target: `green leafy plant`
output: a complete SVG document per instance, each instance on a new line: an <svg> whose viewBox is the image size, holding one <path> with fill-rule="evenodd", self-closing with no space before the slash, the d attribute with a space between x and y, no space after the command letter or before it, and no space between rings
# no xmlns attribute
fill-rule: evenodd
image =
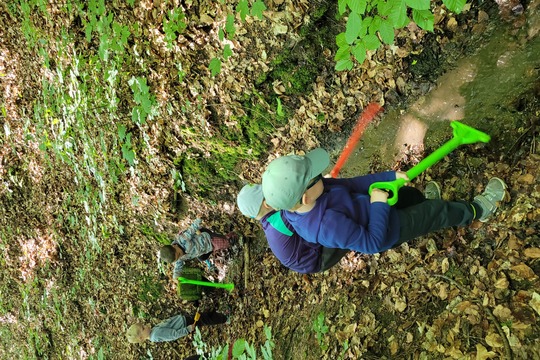
<svg viewBox="0 0 540 360"><path fill-rule="evenodd" d="M150 93L150 88L147 84L146 78L140 77L132 77L128 82L131 88L134 95L134 100L137 105L133 108L132 113L132 119L135 123L140 124L145 124L147 119L150 119L157 114L157 102L155 96Z"/></svg>
<svg viewBox="0 0 540 360"><path fill-rule="evenodd" d="M264 329L266 340L264 344L260 346L260 352L263 357L259 356L256 347L248 342L244 339L237 339L232 346L232 359L247 360L256 360L260 359L269 360L273 360L273 351L275 344L272 338L271 328L265 325ZM221 346L211 348L202 340L201 333L197 327L193 339L193 344L199 353L203 353L208 354L205 359L212 360L222 360L228 358L229 350L229 343L223 347Z"/></svg>
<svg viewBox="0 0 540 360"><path fill-rule="evenodd" d="M325 316L324 312L320 312L317 317L313 322L312 326L312 330L315 331L315 334L320 347L323 351L327 350L329 345L328 344L324 337L325 334L328 333L329 329L327 325L325 323Z"/></svg>
<svg viewBox="0 0 540 360"><path fill-rule="evenodd" d="M256 0L250 8L248 0L240 0L235 9L236 14L240 16L241 21L244 22L249 14L250 15L254 16L261 20L263 19L263 13L267 8L262 0ZM209 67L212 76L216 76L221 72L222 66L222 59L226 61L229 57L233 55L233 52L230 44L225 44L221 56L216 56L210 60ZM225 27L218 30L218 38L222 43L225 39L232 40L236 33L235 14L231 13L228 13L225 22Z"/></svg>
<svg viewBox="0 0 540 360"><path fill-rule="evenodd" d="M176 8L169 13L168 18L164 18L163 23L163 30L165 33L165 41L167 44L167 46L170 50L173 46L173 41L176 40L177 36L181 33L186 29L187 25L184 21L185 15L181 8Z"/></svg>
<svg viewBox="0 0 540 360"><path fill-rule="evenodd" d="M351 70L354 65L353 58L360 64L364 62L367 51L378 49L383 43L391 45L394 41L394 31L404 27L410 22L409 13L411 13L413 21L420 27L428 31L433 31L434 21L434 16L430 9L430 0L338 0L339 15L343 15L348 11L348 17L345 31L336 36L336 42L338 49L334 58L336 61L335 70ZM450 11L460 13L467 0L443 0L443 2Z"/></svg>
<svg viewBox="0 0 540 360"><path fill-rule="evenodd" d="M126 132L126 125L119 125L118 130L118 135L121 142L123 142L121 149L123 158L127 161L130 166L134 166L135 164L134 159L135 161L135 153L131 142L131 138L132 134L130 132Z"/></svg>

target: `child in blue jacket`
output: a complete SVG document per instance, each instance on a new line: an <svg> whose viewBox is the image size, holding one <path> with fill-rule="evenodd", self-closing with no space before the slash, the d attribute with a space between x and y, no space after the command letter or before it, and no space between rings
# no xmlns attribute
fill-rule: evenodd
<svg viewBox="0 0 540 360"><path fill-rule="evenodd" d="M373 182L392 181L398 178L408 179L405 173L392 171L346 179L323 178L322 173L329 165L329 155L324 149L318 148L303 156L291 155L278 158L271 162L262 177L262 188L266 202L273 208L286 210L285 217L300 236L308 241L318 243L326 247L348 249L370 254L379 253L415 238L447 227L468 225L474 220L487 221L498 207L498 203L504 199L506 192L506 185L501 179L495 178L491 179L482 195L477 195L472 202L459 201L453 202L438 199L413 202L406 207L391 206L387 204L388 193L379 189L373 189L372 194L368 194L369 187Z"/></svg>

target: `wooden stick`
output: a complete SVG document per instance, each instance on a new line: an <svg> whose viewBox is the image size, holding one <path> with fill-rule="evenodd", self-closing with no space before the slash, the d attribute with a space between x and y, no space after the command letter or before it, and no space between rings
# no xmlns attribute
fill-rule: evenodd
<svg viewBox="0 0 540 360"><path fill-rule="evenodd" d="M247 242L244 242L244 287L246 291L248 289L249 279L249 255L250 257L249 251L249 247Z"/></svg>

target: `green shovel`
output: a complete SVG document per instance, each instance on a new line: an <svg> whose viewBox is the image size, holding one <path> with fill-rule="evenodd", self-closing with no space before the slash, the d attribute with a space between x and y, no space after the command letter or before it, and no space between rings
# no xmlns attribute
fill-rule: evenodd
<svg viewBox="0 0 540 360"><path fill-rule="evenodd" d="M223 288L231 292L234 288L234 283L216 283L198 280L194 280L185 278L183 277L179 277L178 280L180 283L197 285L210 287Z"/></svg>
<svg viewBox="0 0 540 360"><path fill-rule="evenodd" d="M371 194L373 188L391 191L391 195L387 200L389 205L395 205L398 200L398 190L407 182L414 179L420 174L439 161L459 146L465 144L470 144L478 142L482 142L486 143L490 141L490 136L478 130L457 121L453 121L449 124L453 127L453 138L451 139L408 171L406 173L409 180L401 179L397 179L393 181L372 183L369 189L369 194Z"/></svg>

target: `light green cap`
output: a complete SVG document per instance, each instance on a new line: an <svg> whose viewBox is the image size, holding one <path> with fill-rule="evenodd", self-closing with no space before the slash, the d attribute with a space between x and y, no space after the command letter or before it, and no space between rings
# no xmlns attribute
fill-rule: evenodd
<svg viewBox="0 0 540 360"><path fill-rule="evenodd" d="M256 218L260 210L264 198L262 190L262 186L258 184L246 184L237 195L237 204L239 209L242 213L244 215L251 218Z"/></svg>
<svg viewBox="0 0 540 360"><path fill-rule="evenodd" d="M274 209L283 210L289 210L299 203L311 180L324 171L328 166L330 162L328 153L323 148L318 148L309 152L304 156L292 155L284 156L276 159L271 162L262 176L262 189L266 203Z"/></svg>

